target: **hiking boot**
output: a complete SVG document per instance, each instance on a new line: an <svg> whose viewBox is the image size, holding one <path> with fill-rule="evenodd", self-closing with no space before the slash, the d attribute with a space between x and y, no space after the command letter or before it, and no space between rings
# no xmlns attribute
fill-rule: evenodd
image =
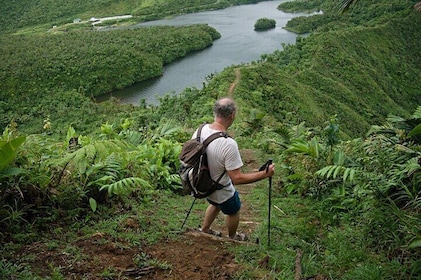
<svg viewBox="0 0 421 280"><path fill-rule="evenodd" d="M237 241L247 241L248 239L248 237L243 233L239 233L237 232L234 237L228 237L230 238Z"/></svg>
<svg viewBox="0 0 421 280"><path fill-rule="evenodd" d="M207 234L214 235L220 237L222 236L222 233L218 231L211 229L210 229L206 231L204 231L200 228L199 227L199 231Z"/></svg>

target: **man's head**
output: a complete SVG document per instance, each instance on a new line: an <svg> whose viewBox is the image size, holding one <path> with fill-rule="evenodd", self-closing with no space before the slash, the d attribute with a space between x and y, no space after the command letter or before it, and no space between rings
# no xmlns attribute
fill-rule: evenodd
<svg viewBox="0 0 421 280"><path fill-rule="evenodd" d="M215 117L224 118L224 119L229 118L232 114L236 112L236 108L235 104L233 100L229 98L223 98L216 101L213 108L213 112Z"/></svg>
<svg viewBox="0 0 421 280"><path fill-rule="evenodd" d="M236 106L234 101L230 98L223 98L218 100L217 100L214 105L213 110L214 116L216 120L223 121L227 128L231 125L234 120L236 111Z"/></svg>

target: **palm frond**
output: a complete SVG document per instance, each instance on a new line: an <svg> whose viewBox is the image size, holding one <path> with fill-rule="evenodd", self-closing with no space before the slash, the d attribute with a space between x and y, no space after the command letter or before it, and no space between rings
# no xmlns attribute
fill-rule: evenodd
<svg viewBox="0 0 421 280"><path fill-rule="evenodd" d="M330 165L321 169L316 172L316 175L330 179L330 178L335 179L339 176L343 176L342 177L343 182L349 181L350 182L354 181L357 170L355 168L351 168L338 165Z"/></svg>
<svg viewBox="0 0 421 280"><path fill-rule="evenodd" d="M165 123L160 125L155 131L152 137L152 139L155 139L163 137L167 137L173 135L175 132L180 131L181 128L172 120L170 120Z"/></svg>
<svg viewBox="0 0 421 280"><path fill-rule="evenodd" d="M283 142L287 143L291 143L290 142L292 135L292 134L289 128L285 126L282 126L276 129L276 133L284 140Z"/></svg>
<svg viewBox="0 0 421 280"><path fill-rule="evenodd" d="M57 167L61 170L63 175L65 171L74 176L82 176L84 179L83 184L91 184L90 181L94 181L98 179L98 176L95 176L109 164L105 161L111 154L120 152L128 145L122 141L110 140L104 140L102 141L94 141L82 146L82 147L66 154L59 159L50 162L50 167ZM93 178L89 177L94 176Z"/></svg>
<svg viewBox="0 0 421 280"><path fill-rule="evenodd" d="M391 195L391 197L397 204L401 205L401 208L420 210L421 208L421 190L417 193L413 193L407 186L403 185L401 187L400 185L400 190L395 193Z"/></svg>
<svg viewBox="0 0 421 280"><path fill-rule="evenodd" d="M418 125L413 129L409 132L407 136L409 137L418 136L416 135L421 135L421 124Z"/></svg>
<svg viewBox="0 0 421 280"><path fill-rule="evenodd" d="M306 137L309 133L308 129L305 127L305 123L303 122L301 122L301 123L295 126L291 127L291 131L292 133L291 137L300 138Z"/></svg>
<svg viewBox="0 0 421 280"><path fill-rule="evenodd" d="M371 127L367 133L367 136L370 136L376 134L381 134L392 135L392 136L396 135L396 128L390 124L384 124L386 125L378 126L380 125L375 125L371 126Z"/></svg>
<svg viewBox="0 0 421 280"><path fill-rule="evenodd" d="M310 141L306 141L299 139L294 139L286 150L287 153L299 153L306 154L316 159L318 158L320 154L321 146L316 138L312 138Z"/></svg>
<svg viewBox="0 0 421 280"><path fill-rule="evenodd" d="M130 130L125 133L125 137L124 139L130 144L134 146L135 146L139 145L143 143L145 139L144 135L140 132L138 131L134 131Z"/></svg>

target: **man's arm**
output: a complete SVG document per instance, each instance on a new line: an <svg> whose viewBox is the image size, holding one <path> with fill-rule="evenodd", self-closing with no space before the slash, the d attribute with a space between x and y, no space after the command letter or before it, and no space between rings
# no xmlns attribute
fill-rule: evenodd
<svg viewBox="0 0 421 280"><path fill-rule="evenodd" d="M266 170L255 172L247 173L243 173L240 168L234 170L228 171L227 172L231 179L234 185L241 184L246 184L251 183L270 177L274 175L274 164L271 164L268 169L266 172Z"/></svg>

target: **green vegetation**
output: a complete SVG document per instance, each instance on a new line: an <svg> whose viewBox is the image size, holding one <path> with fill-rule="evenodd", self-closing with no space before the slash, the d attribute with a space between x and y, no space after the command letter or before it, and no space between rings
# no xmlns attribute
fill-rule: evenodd
<svg viewBox="0 0 421 280"><path fill-rule="evenodd" d="M94 236L98 244L117 244L119 250L157 242L163 238L179 238L176 233L191 198L179 195L178 156L182 144L200 123L211 120L211 107L215 99L224 96L235 78L234 69L239 68L242 77L233 94L240 109L232 130L241 147L256 150L258 163L271 157L277 165L272 203L277 209L272 218L272 247L266 247L265 222L253 234L261 239L261 245L235 247L237 260L245 266L234 279L261 279L262 273L268 279L294 279L293 266L298 248L302 253L303 276L322 274L329 279L416 279L421 273L421 201L421 116L419 75L421 62L420 16L407 1L384 0L373 3L362 1L347 14L341 15L331 1L297 1L295 10L317 10L319 6L323 13L295 21L295 28L312 34L274 53L262 55L261 60L245 65L231 66L212 78L204 89L186 89L178 96L162 96L160 106L124 105L114 99L97 105L91 97L161 73L162 65L191 51L204 48L219 36L217 31L205 25L177 28L173 27L95 32L85 30L29 35L3 34L0 38L1 57L0 74L0 125L3 133L0 139L0 238L1 244L0 279L64 279L72 276L72 269L87 260L86 252L74 245ZM13 1L0 7L1 25L8 33L38 29L55 17L59 24L92 11L107 17L110 10L153 18L165 7L168 15L214 7L210 1L188 1L189 9L175 1L142 1L120 1L111 3L101 0L61 4L62 15L57 14L59 3L52 1ZM40 257L26 249L39 240L47 251L58 249L67 260L66 267L56 259L41 271L34 260ZM265 221L267 187L261 181L248 198L254 211ZM138 254L131 260L140 267L152 265L168 270L171 265ZM104 266L96 276L107 278L119 276L114 266ZM201 218L193 213L191 223L197 225ZM258 264L266 256L270 257L265 268ZM228 1L218 1L219 5L229 5ZM47 3L49 9L39 12ZM24 12L26 17L13 16ZM199 203L200 212L206 206Z"/></svg>
<svg viewBox="0 0 421 280"><path fill-rule="evenodd" d="M16 95L30 94L52 88L59 88L65 90L77 90L90 96L94 96L125 87L137 82L161 75L163 65L183 56L190 52L203 49L211 45L214 40L221 36L217 31L206 25L184 27L150 27L122 30L112 30L105 32L75 32L51 35L13 36L3 36L0 42L2 49L1 58L3 62L0 69L1 90L12 92ZM32 85L29 90L27 85ZM156 36L157 32L161 36Z"/></svg>
<svg viewBox="0 0 421 280"><path fill-rule="evenodd" d="M68 119L75 127L80 120L77 115L89 115L99 110L85 97L92 97L103 94L132 85L137 82L161 75L164 65L193 51L203 49L211 45L214 40L221 36L217 31L206 25L198 25L185 27L152 27L102 32L73 32L50 35L7 35L0 37L1 54L0 58L3 62L0 67L0 109L1 115L0 126L5 127L12 119L19 124L29 128L26 132L33 133L42 132L42 121L38 118L49 119L56 122L62 119L65 111L71 111ZM54 125L50 131L65 130L61 125ZM74 107L81 108L75 112Z"/></svg>
<svg viewBox="0 0 421 280"><path fill-rule="evenodd" d="M261 18L257 20L254 26L254 29L258 31L264 30L271 29L276 27L276 21L272 19L265 18Z"/></svg>
<svg viewBox="0 0 421 280"><path fill-rule="evenodd" d="M222 9L234 5L247 4L260 2L263 0L224 0L220 1L210 0L198 0L178 1L158 0L152 1L146 0L138 1L130 0L120 1L106 0L84 1L71 2L63 0L41 0L37 1L25 0L19 1L9 1L0 6L0 34L4 33L29 32L44 32L50 29L54 26L60 27L72 23L74 19L81 19L84 23L93 17L97 18L130 14L134 16L130 21L137 22L141 22L159 19L170 16L208 10ZM87 28L79 24L74 24L79 28Z"/></svg>
<svg viewBox="0 0 421 280"><path fill-rule="evenodd" d="M325 8L324 4L325 5L329 5L329 2L321 0L308 1L306 0L298 0L294 1L284 2L279 5L278 8L285 12L293 13L296 12L316 12L320 11L322 7Z"/></svg>

